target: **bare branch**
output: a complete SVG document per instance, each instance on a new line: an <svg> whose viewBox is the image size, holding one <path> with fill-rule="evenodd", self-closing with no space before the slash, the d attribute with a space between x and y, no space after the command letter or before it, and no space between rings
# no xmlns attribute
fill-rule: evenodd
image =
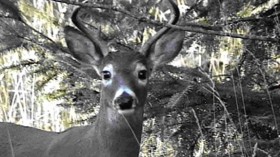
<svg viewBox="0 0 280 157"><path fill-rule="evenodd" d="M275 42L279 42L280 40L279 38L276 38L264 36L249 35L245 35L222 31L222 26L214 26L204 25L192 23L185 23L184 26L180 26L169 24L163 24L159 22L155 21L149 19L144 16L134 15L130 12L126 10L124 10L118 7L114 6L97 4L83 3L77 2L73 0L53 0L51 1L58 2L85 7L97 8L111 10L122 13L141 22L143 22L151 24L158 26L170 27L176 29L182 30L190 32L205 34L211 35L224 36L228 37L245 39L254 40L266 41Z"/></svg>
<svg viewBox="0 0 280 157"><path fill-rule="evenodd" d="M172 25L166 24L167 27L171 27L177 29L183 30L191 32L199 33L211 35L224 36L235 38L237 38L253 40L267 41L274 42L279 42L280 40L279 38L275 38L264 36L249 35L245 35L234 33L219 31L212 30L208 30L201 28L189 26L182 26Z"/></svg>

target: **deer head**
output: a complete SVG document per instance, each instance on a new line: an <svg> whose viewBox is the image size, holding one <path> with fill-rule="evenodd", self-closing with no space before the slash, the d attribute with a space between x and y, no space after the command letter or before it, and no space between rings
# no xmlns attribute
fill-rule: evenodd
<svg viewBox="0 0 280 157"><path fill-rule="evenodd" d="M105 42L101 40L97 32L88 28L82 21L78 15L80 8L77 8L73 14L72 19L73 22L78 29L69 26L65 28L66 42L71 53L79 62L93 67L102 80L101 104L112 110L119 111L117 112L126 115L139 113L141 116L143 112L143 106L145 103L147 95L147 88L148 80L153 70L160 66L165 64L174 59L177 55L182 47L185 34L183 31L172 29L165 27L158 31L158 33L146 42L142 48L138 51L118 50L118 52L109 52ZM172 6L174 14L168 24L176 24L179 17L179 11L175 3L171 0L169 1Z"/></svg>

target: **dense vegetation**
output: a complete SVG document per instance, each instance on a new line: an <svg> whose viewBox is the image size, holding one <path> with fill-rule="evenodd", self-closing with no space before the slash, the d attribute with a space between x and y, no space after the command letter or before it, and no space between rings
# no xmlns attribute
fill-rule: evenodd
<svg viewBox="0 0 280 157"><path fill-rule="evenodd" d="M79 0L0 0L0 120L38 127L47 130L63 130L71 126L76 125L93 123L98 110L99 92L99 80L93 69L81 67L69 54L65 44L63 30L64 26L72 24L70 18L72 13L76 6L87 7L82 18L100 31L101 37L107 40L112 51L119 48L136 49L160 28L164 26L172 27L187 31L184 46L179 56L169 65L157 70L151 79L151 87L145 111L144 131L141 152L142 156L280 156L279 126L280 122L280 19L280 5L278 0L177 0L182 15L180 24L175 26L166 24L170 16L169 6L166 1L110 0L90 0L86 3Z"/></svg>

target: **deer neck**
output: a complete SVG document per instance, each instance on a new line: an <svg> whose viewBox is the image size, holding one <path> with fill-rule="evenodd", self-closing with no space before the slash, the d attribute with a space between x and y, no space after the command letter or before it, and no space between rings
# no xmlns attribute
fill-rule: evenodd
<svg viewBox="0 0 280 157"><path fill-rule="evenodd" d="M99 143L100 150L107 150L108 156L138 156L140 146L142 130L143 120L143 108L137 109L134 114L128 115L121 115L117 111L110 107L109 108L110 104L106 103L106 101L101 99L101 105L100 109L95 126L94 131L93 138L96 138L97 143ZM113 154L109 154L110 152Z"/></svg>

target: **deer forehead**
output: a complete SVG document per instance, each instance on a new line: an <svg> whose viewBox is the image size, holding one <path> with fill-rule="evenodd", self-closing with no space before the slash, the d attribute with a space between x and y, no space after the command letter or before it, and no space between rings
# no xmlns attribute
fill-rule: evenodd
<svg viewBox="0 0 280 157"><path fill-rule="evenodd" d="M107 71L114 71L115 73L120 72L125 72L130 73L135 71L144 70L148 70L149 68L149 60L146 59L145 56L137 52L116 52L114 53L109 53L103 60L101 66L99 70L102 71L106 70Z"/></svg>

